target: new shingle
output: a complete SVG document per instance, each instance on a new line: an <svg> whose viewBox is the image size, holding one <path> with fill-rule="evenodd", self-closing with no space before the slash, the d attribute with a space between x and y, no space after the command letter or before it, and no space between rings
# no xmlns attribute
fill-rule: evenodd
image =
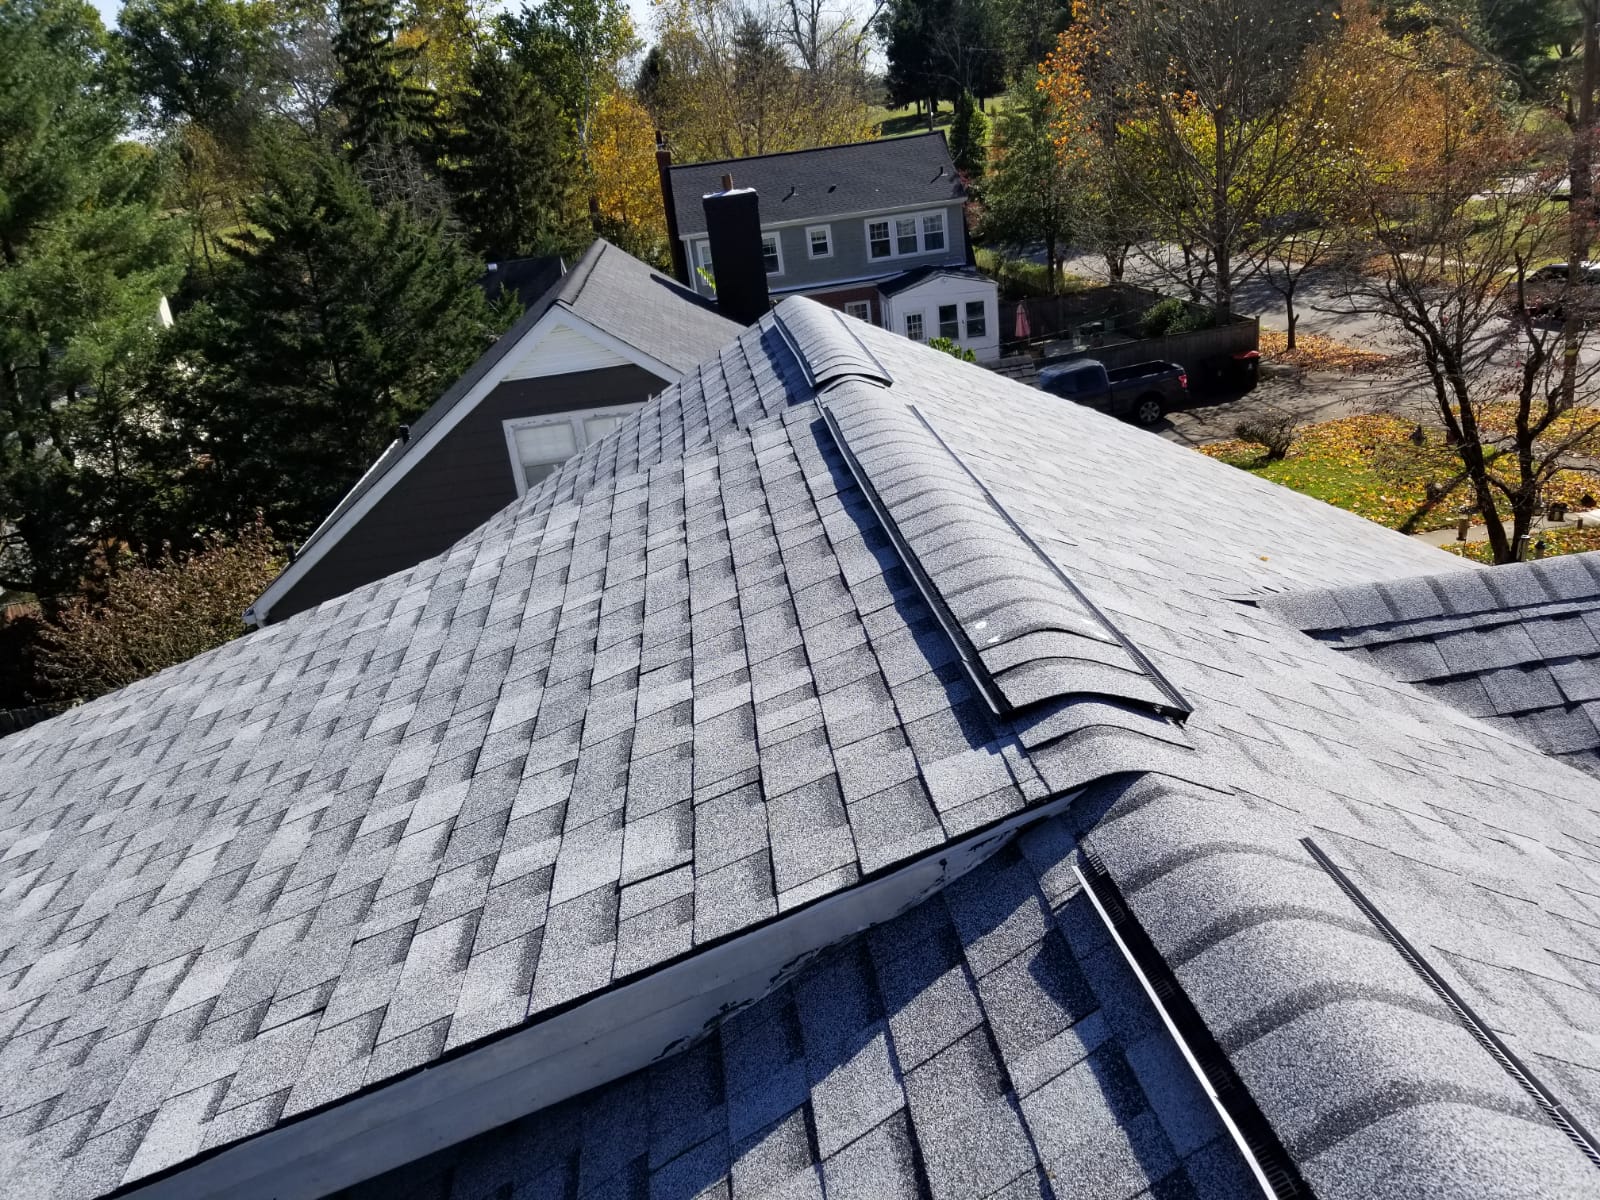
<svg viewBox="0 0 1600 1200"><path fill-rule="evenodd" d="M1503 597L1449 576L1483 574L1415 542L866 326L850 335L884 369L872 410L916 407L959 458L890 453L881 474L936 566L954 561L918 478L956 489L966 463L1019 528L1194 704L1186 724L1096 695L1036 700L1020 722L984 710L920 592L891 560L779 323L801 312L820 345L832 316L795 300L446 555L7 739L0 746L0 1066L0 1168L94 1194L188 1146L215 1148L480 1040L494 1038L756 929L912 863L936 864L950 843L1052 798L1069 810L865 942L879 1008L814 1063L794 985L758 1006L770 1036L740 1022L711 1029L728 1068L725 1098L685 1106L686 1127L601 1154L611 1088L530 1122L550 1146L521 1156L514 1180L645 1188L660 1170L736 1189L734 1162L772 1147L829 1144L779 1181L821 1187L859 1145L891 1181L902 1129L927 1192L1040 1190L1070 1157L1095 1186L1189 1194L1235 1179L1203 1104L1155 1104L1150 1091L1176 1091L1163 1026L1077 888L1070 854L1082 830L1258 1103L1327 1195L1376 1195L1360 1153L1395 1156L1409 1134L1443 1138L1460 1151L1433 1164L1443 1188L1512 1194L1526 1181L1462 1174L1486 1144L1554 1194L1592 1169L1496 1076L1299 843L1314 836L1454 985L1476 1001L1578 1116L1597 1124L1584 978L1563 963L1594 961L1594 780L1236 596L1382 585L1425 574L1441 609L1406 625L1401 642L1472 633L1473 673L1420 684L1485 683L1476 672L1536 666L1561 687L1555 634L1590 622L1572 572L1495 585L1531 611L1462 611ZM1060 631L1012 638L1002 672L1058 661ZM1394 588L1385 626L1338 633L1339 646L1384 645L1408 588ZM241 1069L239 1105L200 1105L194 1093ZM1563 747L1582 731L1566 693L1545 719ZM303 1028L313 1032L293 1076L269 1048ZM1142 479L1166 479L1172 519L1152 525ZM745 669L749 696L701 708L701 698ZM1475 1089L1442 1116L1427 1097L1464 1079ZM1320 1090L1291 1075L1296 1061L1343 1073ZM746 623L784 606L767 647ZM606 648L638 639L638 662L604 663ZM1025 586L1061 578L1034 552ZM1062 672L1077 681L1108 665L1089 657ZM816 733L797 767L779 747ZM993 599L991 577L949 588Z"/></svg>

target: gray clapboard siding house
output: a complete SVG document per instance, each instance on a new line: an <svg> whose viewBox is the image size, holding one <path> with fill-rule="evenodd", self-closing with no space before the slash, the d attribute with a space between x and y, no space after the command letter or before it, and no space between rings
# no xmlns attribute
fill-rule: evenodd
<svg viewBox="0 0 1600 1200"><path fill-rule="evenodd" d="M920 341L946 335L986 360L999 356L998 294L993 282L975 271L965 223L967 190L952 161L943 133L933 133L714 162L663 166L663 182L682 278L709 297L715 272L701 198L723 190L726 175L741 189L753 189L760 197L762 248L768 291L775 300L796 293ZM908 275L918 284L915 294L892 300Z"/></svg>
<svg viewBox="0 0 1600 1200"><path fill-rule="evenodd" d="M0 741L0 1196L32 1199L697 1200L855 1200L1587 1200L1600 1192L1600 780L1533 746L1518 721L1471 716L1442 688L1406 683L1412 641L1510 714L1581 707L1600 614L1600 554L1489 570L798 297L789 299L444 553ZM1567 705L1516 694L1531 639ZM1175 502L1150 521L1149 478Z"/></svg>
<svg viewBox="0 0 1600 1200"><path fill-rule="evenodd" d="M738 330L706 301L608 242L599 238L449 390L385 451L296 552L293 560L244 614L254 626L286 617L436 554L486 520L573 454L610 431L643 402L723 345ZM485 286L525 287L545 272L542 261L509 265L504 282L486 274Z"/></svg>

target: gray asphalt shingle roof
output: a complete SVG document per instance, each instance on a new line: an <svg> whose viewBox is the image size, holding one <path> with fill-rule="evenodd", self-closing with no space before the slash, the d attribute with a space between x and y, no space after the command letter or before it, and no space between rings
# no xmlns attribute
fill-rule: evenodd
<svg viewBox="0 0 1600 1200"><path fill-rule="evenodd" d="M1247 1196L1255 1189L1249 1170L1071 872L1076 839L1069 819L1053 817L908 914L827 952L800 976L725 1022L698 1046L633 1076L344 1192L339 1200L468 1200L514 1186L516 1196L847 1197L862 1200L956 1200L991 1195L1087 1200L1154 1194L1173 1200Z"/></svg>
<svg viewBox="0 0 1600 1200"><path fill-rule="evenodd" d="M702 198L721 189L722 176L732 173L736 188L754 188L759 194L763 224L873 212L920 205L933 206L961 201L966 195L941 132L742 158L672 166L670 175L680 235L700 234L706 230Z"/></svg>
<svg viewBox="0 0 1600 1200"><path fill-rule="evenodd" d="M1267 603L1291 622L1327 644L1371 661L1377 668L1462 711L1521 736L1539 748L1595 775L1600 773L1600 554L1592 553L1506 566L1488 574L1456 573L1396 585L1372 584L1273 599Z"/></svg>
<svg viewBox="0 0 1600 1200"><path fill-rule="evenodd" d="M448 553L0 742L0 1001L0 1181L16 1195L96 1196L613 987L1044 801L1078 792L1069 815L1317 1195L1593 1195L1594 1169L1469 1035L1301 844L1310 836L1581 1121L1600 1125L1599 783L1240 598L1438 576L1494 578L1435 550L1090 412L793 299ZM1015 975L1027 905L994 875L994 907L963 925L959 883L941 901L958 930L963 987L983 1000L983 1032L922 1085L911 1045L937 1022L894 1021L922 995L890 999L871 934L829 962L874 963L879 993L853 1027L888 1021L883 1053L860 1062L862 1111L835 1111L810 1059L759 1113L666 1154L578 1168L580 1191L643 1170L655 1181L756 1177L770 1160L751 1137L801 1115L813 1166L888 1171L893 1147L913 1138L934 1195L1025 1178L1091 1178L1149 1130L1153 1148L1098 1194L1134 1194L1176 1169L1172 1128L1156 1131L1119 1070L1030 1061L1008 1048L1041 1003ZM632 1111L594 1096L549 1118L581 1147ZM1066 849L1031 866L1080 970L1095 951L1062 925ZM803 1045L818 991L795 983L771 1002ZM1063 1046L1090 1036L1085 1012L1037 1034ZM516 1161L560 1175L565 1151L518 1149ZM1137 996L1110 1004L1095 986L1104 1021L1136 1020ZM1221 1158L1199 1194L1232 1194ZM977 1116L963 1095L1005 1099ZM800 1153L790 1128L770 1154Z"/></svg>

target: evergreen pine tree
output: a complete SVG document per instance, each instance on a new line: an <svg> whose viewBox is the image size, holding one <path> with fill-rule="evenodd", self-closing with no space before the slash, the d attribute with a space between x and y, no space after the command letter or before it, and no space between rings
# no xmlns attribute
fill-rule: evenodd
<svg viewBox="0 0 1600 1200"><path fill-rule="evenodd" d="M516 62L489 45L480 47L469 70L470 99L458 107L459 128L448 140L449 155L444 175L456 215L467 227L474 248L489 260L574 250L585 241L578 193L579 172L573 126L559 104Z"/></svg>
<svg viewBox="0 0 1600 1200"><path fill-rule="evenodd" d="M159 300L177 283L179 255L176 223L161 219L159 159L147 148L124 140L132 115L132 99L119 91L106 64L107 38L91 7L68 0L8 0L0 5L0 515L0 588L34 593L47 600L77 585L95 542L124 536L136 472L120 459L128 415L117 405L126 366L156 334Z"/></svg>
<svg viewBox="0 0 1600 1200"><path fill-rule="evenodd" d="M332 45L338 76L331 100L346 118L346 144L353 161L404 147L416 148L426 143L434 130L438 97L420 80L419 49L397 43L394 0L337 0L338 28Z"/></svg>
<svg viewBox="0 0 1600 1200"><path fill-rule="evenodd" d="M396 435L399 426L412 420L480 354L504 319L497 319L475 282L480 266L441 231L439 222L421 223L400 206L377 207L348 165L323 151L278 151L267 168L267 192L251 205L249 230L236 241L233 261L210 300L185 320L190 352L188 425L192 442L208 446L208 460L196 474L196 492L205 494L202 505L223 528L238 528L260 509L274 530L288 537L308 532Z"/></svg>
<svg viewBox="0 0 1600 1200"><path fill-rule="evenodd" d="M973 181L980 179L985 171L987 155L988 121L970 92L963 92L956 100L954 116L950 131L950 148L953 161L966 178Z"/></svg>

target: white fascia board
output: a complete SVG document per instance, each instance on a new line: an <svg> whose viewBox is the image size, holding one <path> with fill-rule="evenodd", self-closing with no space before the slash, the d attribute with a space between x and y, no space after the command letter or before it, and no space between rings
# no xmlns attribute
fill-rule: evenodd
<svg viewBox="0 0 1600 1200"><path fill-rule="evenodd" d="M320 539L313 533L305 553L298 555L243 614L246 625L261 626L268 622L273 605L286 594L382 500L444 437L460 424L505 377L512 368L538 352L539 345L556 329L567 326L671 383L682 373L602 330L559 303L551 307L498 362L450 411L406 448L403 458L331 526ZM368 474L383 461L382 455L368 470Z"/></svg>
<svg viewBox="0 0 1600 1200"><path fill-rule="evenodd" d="M190 1200L197 1196L225 1196L232 1200L315 1200L634 1072L691 1045L729 1014L756 1002L802 969L816 954L841 940L891 920L979 865L1021 829L1067 809L1081 792L1072 792L1018 813L957 843L938 847L894 871L812 903L603 993L553 1016L281 1126L142 1185L127 1179L118 1200Z"/></svg>

